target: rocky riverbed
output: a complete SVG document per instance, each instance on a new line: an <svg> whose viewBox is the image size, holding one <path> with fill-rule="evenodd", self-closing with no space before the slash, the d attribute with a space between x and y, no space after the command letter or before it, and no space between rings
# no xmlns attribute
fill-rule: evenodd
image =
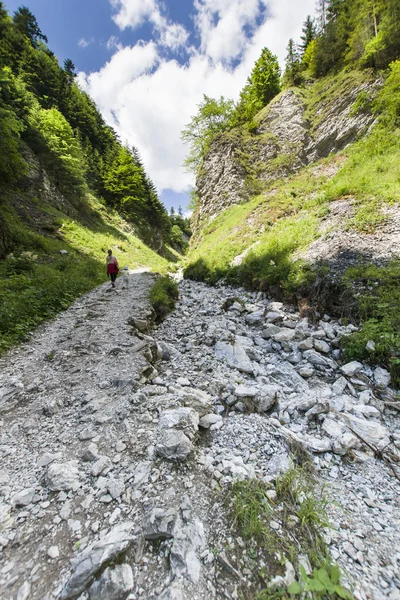
<svg viewBox="0 0 400 600"><path fill-rule="evenodd" d="M155 328L146 295L155 277L146 272L132 275L129 289L112 291L105 285L93 290L56 319L33 335L30 341L0 360L0 598L5 600L130 599L188 600L252 597L260 563L247 553L223 499L234 481L256 478L270 481L290 467L291 449L295 446L311 458L321 486L326 484L331 503L327 509L333 527L323 532L332 557L340 565L357 599L400 600L400 485L396 460L400 455L399 414L387 371L355 362L342 364L338 340L352 330L324 315L313 324L293 309L259 295L227 287L210 288L200 283L182 282L177 310ZM278 532L282 523L272 523Z"/></svg>

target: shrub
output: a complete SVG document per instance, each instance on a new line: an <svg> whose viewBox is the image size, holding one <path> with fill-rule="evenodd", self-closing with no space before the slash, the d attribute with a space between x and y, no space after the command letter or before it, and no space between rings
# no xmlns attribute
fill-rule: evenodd
<svg viewBox="0 0 400 600"><path fill-rule="evenodd" d="M399 285L400 277L400 260L396 259L381 267L371 264L365 264L348 269L343 279L343 283L351 289L355 288L359 314L361 321L361 329L349 336L342 338L342 345L347 359L351 360L355 359L368 361L374 364L379 363L390 370L394 385L400 384L400 290ZM371 340L375 345L375 351L367 351L367 343Z"/></svg>
<svg viewBox="0 0 400 600"><path fill-rule="evenodd" d="M152 306L156 313L157 319L159 321L163 320L169 312L175 308L175 303L179 296L178 285L171 277L163 276L156 280L149 293L149 299Z"/></svg>

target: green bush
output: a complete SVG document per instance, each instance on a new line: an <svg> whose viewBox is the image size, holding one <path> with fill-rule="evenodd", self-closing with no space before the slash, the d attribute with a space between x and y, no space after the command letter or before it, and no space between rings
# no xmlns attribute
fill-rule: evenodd
<svg viewBox="0 0 400 600"><path fill-rule="evenodd" d="M390 370L394 385L400 385L400 259L395 259L382 268L372 264L366 264L348 269L343 279L344 285L354 291L355 288L361 326L359 330L351 335L342 338L342 346L348 360L358 359L374 364L378 363ZM371 340L375 345L375 351L367 351L367 343Z"/></svg>
<svg viewBox="0 0 400 600"><path fill-rule="evenodd" d="M178 285L170 276L163 276L156 280L149 293L149 299L152 306L156 313L157 319L159 321L163 320L169 312L171 312L175 307L175 303L179 296Z"/></svg>

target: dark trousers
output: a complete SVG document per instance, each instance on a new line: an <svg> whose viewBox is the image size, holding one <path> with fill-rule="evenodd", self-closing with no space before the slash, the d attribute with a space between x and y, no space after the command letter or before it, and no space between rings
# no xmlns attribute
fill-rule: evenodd
<svg viewBox="0 0 400 600"><path fill-rule="evenodd" d="M115 273L110 273L111 284L114 286L116 280L117 274Z"/></svg>

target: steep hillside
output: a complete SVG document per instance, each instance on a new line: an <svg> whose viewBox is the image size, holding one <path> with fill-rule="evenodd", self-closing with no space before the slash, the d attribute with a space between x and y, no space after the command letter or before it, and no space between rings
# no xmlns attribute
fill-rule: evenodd
<svg viewBox="0 0 400 600"><path fill-rule="evenodd" d="M247 201L268 182L275 181L299 170L303 167L342 149L347 145L365 134L375 117L372 112L363 106L358 110L354 108L358 98L367 98L371 102L382 84L382 79L371 72L350 72L324 81L304 89L294 88L283 92L253 118L257 128L250 133L245 126L220 135L214 140L201 168L196 184L200 202L193 221L197 229L227 207Z"/></svg>
<svg viewBox="0 0 400 600"><path fill-rule="evenodd" d="M167 247L170 242L177 246L182 234L177 219L171 221L159 200L154 186L146 173L137 150L122 145L116 134L104 121L92 100L76 84L75 66L67 59L62 68L47 45L47 39L40 29L35 17L26 7L19 8L11 18L0 1L0 195L0 352L24 338L35 326L70 305L73 300L105 279L105 254L110 247L122 265L165 271L169 260L176 261L178 255Z"/></svg>
<svg viewBox="0 0 400 600"><path fill-rule="evenodd" d="M257 128L252 134L245 126L219 135L212 144L198 178L199 201L194 217L195 234L185 273L187 277L212 282L222 278L312 306L319 311L330 310L342 316L365 319L366 326L355 345L350 346L350 355L379 360L397 370L400 345L398 334L398 291L400 222L398 164L399 158L399 100L400 62L392 63L390 74L354 71L331 75L305 87L290 89L279 96L256 116ZM375 344L373 355L364 349L370 338Z"/></svg>
<svg viewBox="0 0 400 600"><path fill-rule="evenodd" d="M29 172L19 189L7 190L6 201L2 206L1 243L6 256L0 263L0 315L0 352L14 343L23 340L35 326L66 308L79 296L106 279L105 256L108 249L112 248L121 266L127 265L131 269L145 267L154 271L165 272L170 260L176 261L178 254L165 248L162 256L141 241L132 225L117 212L106 208L91 194L86 195L84 204L77 209L51 182L32 154L29 154Z"/></svg>

